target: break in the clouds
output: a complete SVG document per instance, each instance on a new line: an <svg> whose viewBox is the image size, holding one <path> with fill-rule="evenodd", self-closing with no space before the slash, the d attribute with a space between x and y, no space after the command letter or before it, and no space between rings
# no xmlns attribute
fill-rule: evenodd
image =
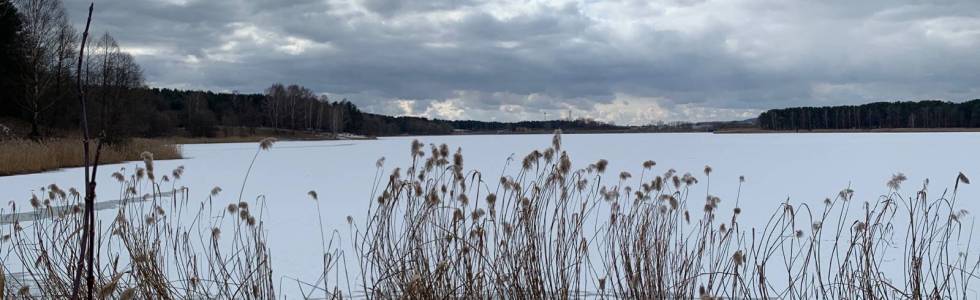
<svg viewBox="0 0 980 300"><path fill-rule="evenodd" d="M93 29L110 32L141 63L151 86L250 92L260 92L273 82L298 83L337 99L346 98L370 112L455 119L504 120L587 117L624 124L644 124L657 121L742 119L756 116L763 109L787 106L849 104L880 100L941 99L959 101L980 97L980 1L846 0L734 0L600 1L339 0L104 0L97 3ZM81 24L86 1L66 0L74 22Z"/></svg>

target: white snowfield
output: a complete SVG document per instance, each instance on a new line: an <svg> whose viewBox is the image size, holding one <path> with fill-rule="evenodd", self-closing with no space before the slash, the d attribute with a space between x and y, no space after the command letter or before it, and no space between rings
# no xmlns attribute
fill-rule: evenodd
<svg viewBox="0 0 980 300"><path fill-rule="evenodd" d="M931 195L939 196L945 188L951 191L959 171L974 180L974 185L961 185L957 204L975 215L980 213L980 133L826 133L792 134L565 134L562 138L564 150L568 151L575 169L603 159L610 161L606 176L616 178L620 171L630 171L637 182L645 160L656 160L655 175L672 168L682 174L688 171L700 180L691 193L691 203L699 203L705 193L704 166L711 165L710 193L721 198L720 210L726 215L733 209L740 175L746 180L741 190L742 226L761 226L781 202L818 204L845 188L853 188L855 201L874 201L888 190L886 183L894 173L902 172L909 177L900 193L913 197L925 178L929 178ZM370 200L377 159L385 157L385 177L393 167L408 167L411 141L417 139L426 144L448 144L452 150L461 147L467 170L481 170L491 187L495 186L508 157L514 155L515 160L506 172L517 171L521 160L529 151L549 147L551 135L477 135L380 138L375 140L280 142L259 155L244 191L244 199L252 201L262 194L267 198L268 208L263 219L268 229L275 276L315 280L320 272L321 250L316 207L306 192L313 190L318 193L327 232L335 230L346 244L350 236L346 219L350 215L361 225ZM258 146L253 143L185 145L183 160L155 161L157 174L169 174L170 170L182 165L187 169L177 185L190 188L191 200L202 201L216 185L223 188L215 206L238 202L238 191L250 161ZM27 209L32 192L54 182L64 189L81 187L82 170L74 168L37 174L0 177L0 200L8 213L10 202ZM123 167L131 171L143 162L131 162L100 167L98 191L101 200L119 199L119 184L109 175ZM284 293L295 295L295 284L284 284ZM357 268L351 252L347 254L348 267ZM99 213L99 218L112 218L114 214Z"/></svg>

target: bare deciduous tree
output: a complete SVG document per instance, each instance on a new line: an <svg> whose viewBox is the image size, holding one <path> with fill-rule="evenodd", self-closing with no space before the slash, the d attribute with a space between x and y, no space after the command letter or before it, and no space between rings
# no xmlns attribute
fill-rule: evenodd
<svg viewBox="0 0 980 300"><path fill-rule="evenodd" d="M280 83L276 83L266 89L266 104L265 102L266 109L269 115L270 124L275 130L279 130L281 124L280 120L281 116L281 106L286 97L286 88Z"/></svg>
<svg viewBox="0 0 980 300"><path fill-rule="evenodd" d="M61 68L63 62L63 51L68 48L65 42L69 34L66 28L70 27L62 3L58 0L18 0L17 4L22 16L23 28L22 36L24 40L27 71L22 79L24 90L23 98L18 101L21 106L29 115L31 122L31 137L40 138L39 121L42 113L53 105L57 98L49 95L54 85L57 72L52 69Z"/></svg>

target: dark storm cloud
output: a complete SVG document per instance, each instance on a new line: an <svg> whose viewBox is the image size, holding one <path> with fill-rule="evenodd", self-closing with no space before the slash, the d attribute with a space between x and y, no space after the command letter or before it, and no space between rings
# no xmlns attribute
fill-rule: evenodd
<svg viewBox="0 0 980 300"><path fill-rule="evenodd" d="M972 1L794 1L776 0L572 1L411 1L365 0L358 2L331 0L274 1L218 0L111 0L98 2L94 29L111 33L144 65L149 83L156 86L257 92L274 82L299 83L336 98L347 98L371 112L439 117L509 120L564 116L591 117L622 123L646 123L661 120L735 119L755 116L760 110L773 107L859 103L873 100L928 99L966 100L979 97L980 2ZM76 22L81 22L84 3L71 1L66 4Z"/></svg>

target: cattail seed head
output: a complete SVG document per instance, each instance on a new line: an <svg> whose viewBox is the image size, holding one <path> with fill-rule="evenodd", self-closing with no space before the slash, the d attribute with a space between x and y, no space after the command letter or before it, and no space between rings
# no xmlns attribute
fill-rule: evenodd
<svg viewBox="0 0 980 300"><path fill-rule="evenodd" d="M560 150L561 148L561 133L562 133L561 129L557 129L554 133L552 141L552 147L556 150Z"/></svg>
<svg viewBox="0 0 980 300"><path fill-rule="evenodd" d="M435 190L430 190L426 197L426 203L430 206L434 206L439 204L440 200L439 196Z"/></svg>
<svg viewBox="0 0 980 300"><path fill-rule="evenodd" d="M477 221L485 215L485 211L482 209L476 209L471 213L471 217L473 221Z"/></svg>
<svg viewBox="0 0 980 300"><path fill-rule="evenodd" d="M901 183L908 179L907 178L903 173L898 173L893 175L891 179L885 185L891 189L896 190L900 188Z"/></svg>
<svg viewBox="0 0 980 300"><path fill-rule="evenodd" d="M173 170L171 175L175 180L179 180L183 174L184 172L184 166L178 166L177 168Z"/></svg>
<svg viewBox="0 0 980 300"><path fill-rule="evenodd" d="M545 158L546 162L548 162L550 163L553 159L555 152L556 151L552 148L549 148L543 151L543 157Z"/></svg>
<svg viewBox="0 0 980 300"><path fill-rule="evenodd" d="M439 148L439 150L440 156L444 157L448 157L450 153L449 148L447 144L441 144Z"/></svg>
<svg viewBox="0 0 980 300"><path fill-rule="evenodd" d="M462 167L463 165L463 156L461 152L461 147L459 148L457 148L457 150L453 157L453 164L456 166Z"/></svg>
<svg viewBox="0 0 980 300"><path fill-rule="evenodd" d="M604 173L608 165L608 161L604 159L600 159L595 165L596 171L599 173Z"/></svg>
<svg viewBox="0 0 980 300"><path fill-rule="evenodd" d="M690 186L697 183L698 181L696 178L689 173L685 173L681 179L685 184L685 185Z"/></svg>
<svg viewBox="0 0 980 300"><path fill-rule="evenodd" d="M865 230L867 226L865 223L861 222L857 222L854 226L854 230L859 233L864 231Z"/></svg>
<svg viewBox="0 0 980 300"><path fill-rule="evenodd" d="M416 139L412 141L411 146L411 155L413 158L419 156L420 156L422 146L424 145Z"/></svg>
<svg viewBox="0 0 980 300"><path fill-rule="evenodd" d="M463 212L459 209L455 209L454 211L453 218L453 222L454 224L464 219L465 218Z"/></svg>
<svg viewBox="0 0 980 300"><path fill-rule="evenodd" d="M259 144L259 148L262 150L269 150L273 145L273 144L277 142L277 139L273 137L268 137L261 140L260 140Z"/></svg>

